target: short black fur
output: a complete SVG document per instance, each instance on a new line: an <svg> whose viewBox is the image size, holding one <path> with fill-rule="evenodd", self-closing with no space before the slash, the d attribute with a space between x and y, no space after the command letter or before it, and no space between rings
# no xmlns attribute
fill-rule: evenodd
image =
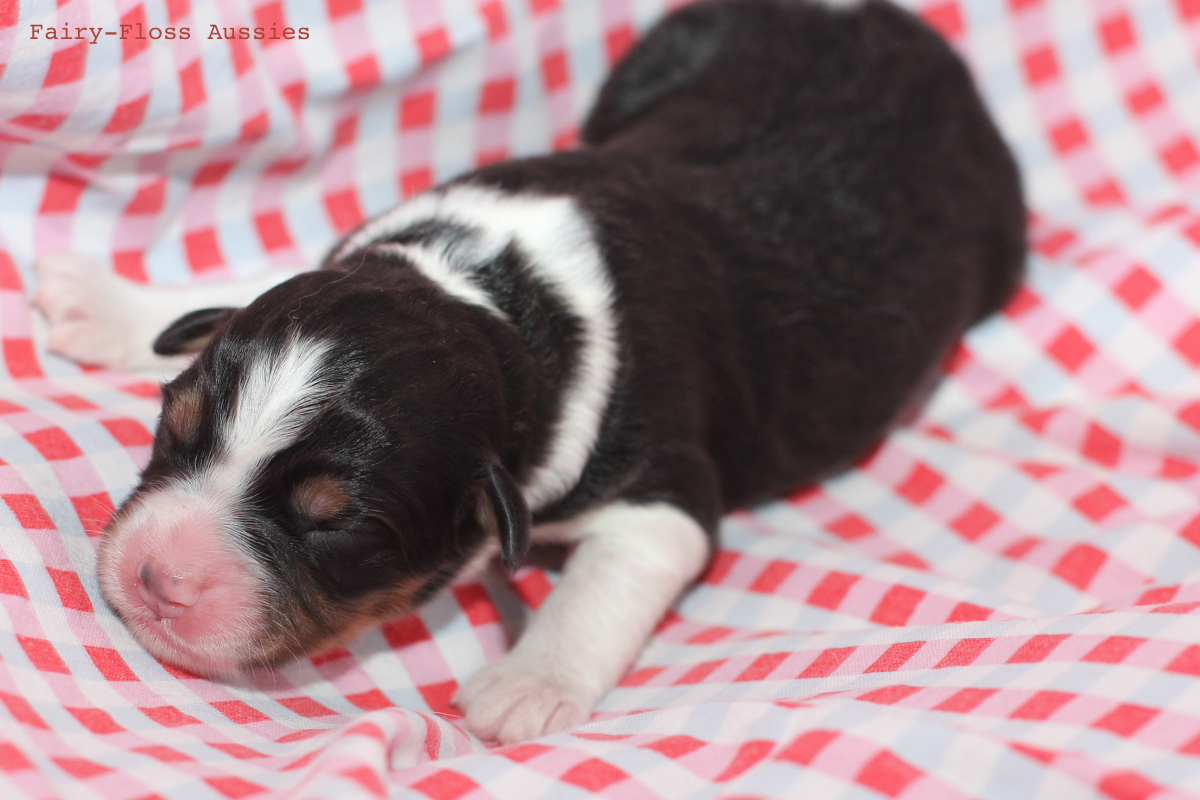
<svg viewBox="0 0 1200 800"><path fill-rule="evenodd" d="M624 58L601 92L579 150L487 166L454 182L514 194L571 197L589 224L615 289L620 364L596 443L580 478L564 496L533 512L533 523L565 519L614 500L674 503L713 534L724 511L766 500L844 469L876 444L936 372L964 329L1005 304L1023 274L1025 216L1017 170L961 62L937 35L914 16L877 0L851 12L790 0L701 2L667 18ZM253 495L259 521L244 535L276 580L291 639L312 647L331 639L354 615L380 617L401 608L378 593L407 586L406 603L428 595L466 561L495 527L508 567L521 563L530 517L518 489L542 460L555 429L565 383L578 367L582 321L528 267L527 255L512 246L471 273L508 319L448 295L394 249L368 245L277 287L227 320L193 365L166 389L166 406L191 389L202 394L200 434L183 443L161 425L142 492L211 460L213 437L248 352L302 335L334 344L330 379L340 387L296 443L272 459L256 478ZM339 481L353 501L346 511L318 525L297 515L289 497L299 483L316 475ZM470 252L471 229L440 222L387 235L373 245L421 242L451 252Z"/></svg>
<svg viewBox="0 0 1200 800"><path fill-rule="evenodd" d="M159 334L152 345L153 352L159 355L168 356L199 352L216 331L236 309L230 308L207 308L197 310L184 315Z"/></svg>

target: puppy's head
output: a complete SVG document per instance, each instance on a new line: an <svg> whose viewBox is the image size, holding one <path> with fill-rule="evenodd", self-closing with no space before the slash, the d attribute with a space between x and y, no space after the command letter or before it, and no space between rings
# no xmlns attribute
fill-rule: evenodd
<svg viewBox="0 0 1200 800"><path fill-rule="evenodd" d="M403 612L436 590L498 536L506 564L519 564L528 541L529 513L513 478L502 465L512 420L505 418L512 391L498 367L495 337L478 310L449 300L411 270L366 263L353 273L330 271L303 274L275 288L244 309L201 312L182 318L158 339L158 350L176 352L202 347L193 365L164 387L164 405L150 461L137 488L117 512L103 536L99 558L100 584L111 606L153 655L200 674L231 676L271 665L336 642L374 621Z"/></svg>

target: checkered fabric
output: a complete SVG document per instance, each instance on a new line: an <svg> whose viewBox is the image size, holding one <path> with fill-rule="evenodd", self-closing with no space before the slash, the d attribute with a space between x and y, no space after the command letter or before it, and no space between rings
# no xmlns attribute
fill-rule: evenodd
<svg viewBox="0 0 1200 800"><path fill-rule="evenodd" d="M103 605L94 574L96 535L147 459L159 394L152 378L80 368L44 353L41 328L26 306L33 258L66 249L90 254L133 280L184 282L312 262L347 228L409 195L485 161L569 146L605 70L673 0L0 0L0 693L0 792L11 798L517 798L551 797L1074 798L1200 798L1200 0L909 0L964 53L1022 166L1030 199L1031 279L1008 309L970 334L929 408L847 475L774 504L728 516L715 565L659 628L641 658L587 726L520 745L490 750L465 732L448 701L461 681L508 648L508 635L548 593L556 576L534 568L451 587L415 614L370 630L348 645L237 686L201 680L149 658Z"/></svg>

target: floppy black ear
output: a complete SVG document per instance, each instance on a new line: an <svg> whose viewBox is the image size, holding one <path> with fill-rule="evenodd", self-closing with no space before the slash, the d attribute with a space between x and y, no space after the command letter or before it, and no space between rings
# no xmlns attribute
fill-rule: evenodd
<svg viewBox="0 0 1200 800"><path fill-rule="evenodd" d="M157 337L152 346L153 351L157 354L167 356L197 353L202 349L221 324L238 309L232 308L208 308L189 312L173 322Z"/></svg>
<svg viewBox="0 0 1200 800"><path fill-rule="evenodd" d="M480 523L488 530L494 529L500 540L502 561L510 571L519 568L529 547L531 523L531 514L512 476L498 462L487 466L479 502Z"/></svg>

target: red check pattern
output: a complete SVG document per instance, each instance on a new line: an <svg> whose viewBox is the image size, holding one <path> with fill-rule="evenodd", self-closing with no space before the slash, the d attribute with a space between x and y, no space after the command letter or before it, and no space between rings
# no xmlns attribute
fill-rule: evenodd
<svg viewBox="0 0 1200 800"><path fill-rule="evenodd" d="M148 457L159 394L153 379L76 367L44 353L41 328L27 308L33 258L66 249L91 254L133 280L172 282L249 274L316 260L340 232L401 199L481 163L569 146L606 69L673 3L660 0L253 0L249 1L0 2L0 660L0 786L19 798L310 798L671 797L1106 798L1130 800L1200 797L1200 27L1198 0L908 0L967 57L1022 166L1030 198L1031 278L1006 311L971 334L951 361L951 374L924 413L846 475L763 508L729 515L714 566L662 624L638 662L586 727L512 747L489 749L465 733L449 701L460 682L508 649L506 634L550 592L555 575L533 568L452 587L414 615L370 630L351 643L239 686L206 681L148 658L104 606L93 575L96 536ZM211 28L309 29L308 39L208 39ZM121 28L191 30L188 40L111 35ZM63 27L101 29L96 41L45 37Z"/></svg>

